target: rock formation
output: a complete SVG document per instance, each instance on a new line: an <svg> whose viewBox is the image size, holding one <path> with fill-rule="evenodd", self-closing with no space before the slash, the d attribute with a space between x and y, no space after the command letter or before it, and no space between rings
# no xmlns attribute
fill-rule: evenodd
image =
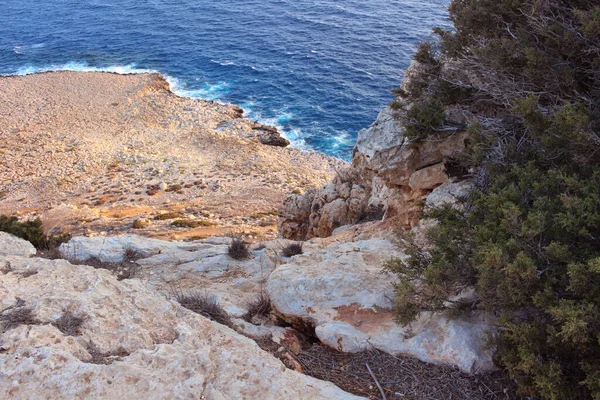
<svg viewBox="0 0 600 400"><path fill-rule="evenodd" d="M461 171L455 171L453 160L465 146L465 136L459 133L445 140L415 143L404 137L403 115L386 106L371 127L360 132L353 152L352 165L347 169L339 171L333 182L319 189L309 191L301 195L292 195L283 202L279 212L279 232L281 237L300 240L316 237L327 237L339 226L358 222L362 220L385 219L399 226L414 227L418 222L422 204L434 189L446 183L452 183L460 180ZM414 63L407 72L404 85L418 65Z"/></svg>
<svg viewBox="0 0 600 400"><path fill-rule="evenodd" d="M359 399L332 385L292 371L268 353L264 352L252 341L227 328L185 309L161 295L138 279L119 281L108 271L81 265L75 266L64 260L50 260L24 257L18 252L0 257L0 263L9 263L10 268L0 273L0 319L3 329L0 339L0 397L8 399L51 398L103 398L107 399L140 398L167 399L178 398L223 399L227 398L268 399ZM73 329L60 320L67 314L84 320L79 328ZM1 236L0 247L6 249L11 240Z"/></svg>

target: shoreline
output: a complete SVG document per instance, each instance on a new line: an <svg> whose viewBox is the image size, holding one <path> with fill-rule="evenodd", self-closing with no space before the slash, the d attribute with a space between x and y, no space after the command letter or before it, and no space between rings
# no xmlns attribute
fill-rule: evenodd
<svg viewBox="0 0 600 400"><path fill-rule="evenodd" d="M243 117L264 125L276 127L281 136L290 142L290 146L296 149L307 152L312 152L335 158L345 162L351 161L351 153L347 154L347 159L334 154L329 154L315 149L310 146L291 139L286 129L281 125L276 122L278 118L261 118L255 119L246 117L253 112L253 111L236 104L213 99L189 95L184 94L190 91L182 87L177 77L167 74L155 69L137 68L135 63L124 65L115 65L107 67L96 67L88 66L86 62L69 62L62 65L53 65L50 67L30 67L26 66L19 68L16 72L7 74L0 74L0 78L21 77L34 75L67 72L88 73L92 72L113 74L118 75L133 75L156 74L160 75L169 85L169 91L177 97L196 100L201 100L227 106L237 107L243 110ZM301 142L305 140L300 138Z"/></svg>
<svg viewBox="0 0 600 400"><path fill-rule="evenodd" d="M259 136L268 132L268 127L243 117L239 107L208 100L183 97L174 92L166 78L158 73L137 73L127 74L93 71L45 71L39 74L0 76L0 105L6 112L0 116L0 135L3 139L0 151L0 213L18 215L24 218L40 217L47 222L47 229L77 234L112 233L134 233L157 237L187 237L194 229L202 236L207 227L233 232L246 232L250 239L276 237L277 210L283 199L293 192L302 192L329 182L337 170L348 165L345 161L316 152L290 147L273 147L261 143ZM177 219L154 219L168 213L177 215ZM134 228L135 220L143 220L144 229ZM178 219L184 219L183 227L171 225Z"/></svg>

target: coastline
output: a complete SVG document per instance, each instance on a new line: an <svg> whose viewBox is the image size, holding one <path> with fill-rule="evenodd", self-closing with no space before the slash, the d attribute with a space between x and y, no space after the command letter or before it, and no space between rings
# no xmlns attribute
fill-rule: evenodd
<svg viewBox="0 0 600 400"><path fill-rule="evenodd" d="M285 115L274 118L252 118L248 117L255 112L238 104L222 101L217 98L212 98L209 96L199 96L191 94L197 90L186 89L177 77L162 72L156 69L138 68L135 63L126 65L116 65L105 67L93 67L88 65L87 62L75 62L66 63L61 65L53 65L41 67L23 66L13 73L5 74L0 74L0 78L25 76L61 72L80 72L84 73L95 72L122 75L132 75L155 74L162 76L164 80L168 82L170 87L169 90L172 94L179 97L213 102L218 104L238 107L244 111L244 116L261 124L276 127L281 136L290 142L292 146L300 150L321 153L333 157L343 159L334 155L329 155L307 146L301 138L300 140L291 138L285 128L277 122Z"/></svg>
<svg viewBox="0 0 600 400"><path fill-rule="evenodd" d="M336 158L299 149L267 146L257 141L257 132L266 127L242 117L238 107L213 101L182 97L174 91L166 77L157 73L141 73L46 71L38 74L0 76L0 103L7 114L0 116L0 135L5 139L0 154L0 213L15 213L24 217L40 217L47 222L46 228L75 234L119 232L133 232L135 220L143 220L145 227L134 231L143 235L175 239L195 238L225 232L245 232L250 239L275 237L276 233L276 211L283 199L292 192L301 192L328 182L346 163ZM174 221L154 219L163 213L173 213L190 226L182 228L171 225Z"/></svg>

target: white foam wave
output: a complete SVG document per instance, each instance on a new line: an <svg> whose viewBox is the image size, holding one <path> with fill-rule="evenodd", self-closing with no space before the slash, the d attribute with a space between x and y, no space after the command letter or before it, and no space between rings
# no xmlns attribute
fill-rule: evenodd
<svg viewBox="0 0 600 400"><path fill-rule="evenodd" d="M224 66L236 65L235 64L234 62L229 60L221 61L213 59L210 60L210 61L217 64Z"/></svg>
<svg viewBox="0 0 600 400"><path fill-rule="evenodd" d="M90 72L109 72L123 74L129 74L152 73L159 72L154 70L136 68L136 64L125 65L125 66L118 65L106 67L90 67L87 62L79 62L73 61L62 64L53 64L41 66L36 66L28 64L18 69L15 73L15 75L23 76L37 73L55 71L67 71Z"/></svg>

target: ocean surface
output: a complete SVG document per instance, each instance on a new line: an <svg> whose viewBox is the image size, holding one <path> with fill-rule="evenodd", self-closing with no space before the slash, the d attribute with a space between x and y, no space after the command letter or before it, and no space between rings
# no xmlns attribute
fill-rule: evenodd
<svg viewBox="0 0 600 400"><path fill-rule="evenodd" d="M174 92L180 95L232 103L245 108L247 118L278 126L295 146L318 151L348 159L359 130L369 126L383 107L392 99L390 90L398 86L419 41L430 37L433 26L448 26L446 7L450 0L107 0L0 0L0 74L25 74L50 70L104 70L123 73L157 71L167 75Z"/></svg>

